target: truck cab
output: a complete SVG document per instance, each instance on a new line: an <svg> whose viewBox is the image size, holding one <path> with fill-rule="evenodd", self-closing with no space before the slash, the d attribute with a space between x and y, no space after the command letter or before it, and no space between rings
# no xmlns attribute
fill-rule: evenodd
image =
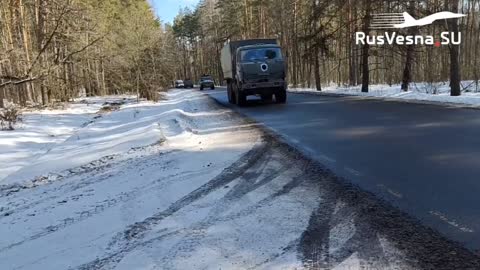
<svg viewBox="0 0 480 270"><path fill-rule="evenodd" d="M285 103L287 86L286 77L286 69L281 48L275 40L245 40L227 43L222 51L222 67L227 83L227 89L229 102L242 106L246 104L246 97L250 95L258 95L264 100L272 100L274 96L277 103Z"/></svg>
<svg viewBox="0 0 480 270"><path fill-rule="evenodd" d="M276 45L258 45L256 46L244 46L237 49L237 77L240 82L242 89L246 95L259 94L264 97L265 96L273 94L275 89L281 87L285 87L285 76L284 61L282 55L281 48Z"/></svg>

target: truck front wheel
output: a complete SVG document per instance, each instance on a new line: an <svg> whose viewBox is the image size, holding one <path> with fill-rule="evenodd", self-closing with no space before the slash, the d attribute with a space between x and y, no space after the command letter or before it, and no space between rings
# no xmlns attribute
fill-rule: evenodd
<svg viewBox="0 0 480 270"><path fill-rule="evenodd" d="M279 91L275 93L275 99L276 103L282 104L286 103L287 98L287 94L285 89L283 89L279 90Z"/></svg>

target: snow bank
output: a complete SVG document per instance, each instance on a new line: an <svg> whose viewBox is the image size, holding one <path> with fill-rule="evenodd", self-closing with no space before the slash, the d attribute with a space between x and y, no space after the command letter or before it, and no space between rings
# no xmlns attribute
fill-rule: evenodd
<svg viewBox="0 0 480 270"><path fill-rule="evenodd" d="M7 166L2 166L0 177L0 185L6 186L18 183L26 185L31 185L41 179L48 182L58 177L58 173L71 168L75 168L103 158L125 153L132 149L163 143L174 137L196 132L194 122L203 121L214 118L226 111L217 110L213 112L203 111L195 112L199 109L189 107L191 99L198 99L200 94L188 91L168 93L169 100L157 103L143 101L136 103L134 98L130 99L120 98L88 98L73 104L62 110L45 111L28 113L25 117L25 123L15 131L9 132L0 132L0 145L5 146L0 149L0 160ZM117 110L98 113L106 103L117 103L125 103ZM172 147L185 147L181 144L186 140L175 140L170 142Z"/></svg>
<svg viewBox="0 0 480 270"><path fill-rule="evenodd" d="M30 111L23 112L23 121L16 125L16 130L12 131L0 131L0 184L4 184L3 179L27 166L31 166L44 156L63 143L71 138L76 132L84 127L94 120L98 116L97 112L102 108L104 103L109 102L124 102L132 99L132 97L123 96L117 97L108 96L99 98L89 98L79 99L70 104L66 104L64 109L53 109Z"/></svg>
<svg viewBox="0 0 480 270"><path fill-rule="evenodd" d="M350 95L366 97L373 97L384 98L415 102L416 101L428 102L449 103L465 105L476 107L480 106L480 85L476 85L474 81L462 81L462 95L455 97L450 96L450 89L448 82L432 83L410 83L410 91L405 92L401 90L400 84L388 85L370 85L368 94L361 92L361 85L352 87L344 87L331 84L331 85L322 88L321 94L322 93L345 95ZM317 89L303 88L289 88L289 92L305 93L309 93L313 92L318 93Z"/></svg>
<svg viewBox="0 0 480 270"><path fill-rule="evenodd" d="M89 114L87 125L79 125L65 140L57 142L50 150L30 160L32 164L10 174L4 181L19 182L26 177L48 176L46 181L29 180L31 185L24 185L15 190L0 190L0 269L216 269L310 269L314 268L351 269L418 269L406 255L408 250L398 249L385 233L365 217L365 210L381 213L349 190L347 196L341 196L330 175L289 147L282 145L233 112L216 104L203 93L193 90L174 90L166 95L168 99L158 103L141 102L123 104L119 110L105 113L99 118ZM420 243L416 234L414 249ZM396 217L388 211L388 220Z"/></svg>
<svg viewBox="0 0 480 270"><path fill-rule="evenodd" d="M20 182L18 189L5 192L0 189L0 229L3 233L0 243L0 269L102 269L101 263L97 259L111 254L111 248L116 250L117 236L139 237L137 233L160 213L182 206L191 193L194 201L218 189L224 189L223 185L214 186L209 182L222 173L229 175L225 170L252 148L260 138L260 133L243 121L232 119L232 113L217 106L205 95L197 91L179 90L167 94L168 100L157 103L142 102L138 104L126 104L118 110L106 114L87 125L76 129L69 137L38 157L30 159L32 163L9 175L4 181L9 183ZM51 179L33 186L27 183L38 183L27 177L58 174L58 179ZM120 242L118 253L112 252L120 256L130 252L135 239L130 239L132 244ZM142 246L153 242L138 243L139 253L143 250ZM140 264L125 269L142 269L141 261ZM190 218L194 221L198 217L191 213ZM92 266L80 266L93 261Z"/></svg>

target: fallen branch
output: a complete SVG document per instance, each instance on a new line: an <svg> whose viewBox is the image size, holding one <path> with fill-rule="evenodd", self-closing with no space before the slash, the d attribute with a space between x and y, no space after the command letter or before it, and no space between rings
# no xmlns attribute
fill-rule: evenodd
<svg viewBox="0 0 480 270"><path fill-rule="evenodd" d="M46 42L41 48L41 49L30 66L26 74L30 74L42 55L46 50L50 43L52 42L53 38L57 33L57 31L60 26L62 22L63 16L67 13L68 13L67 9L67 5L64 5L64 6L60 15L56 22L56 24L52 32Z"/></svg>
<svg viewBox="0 0 480 270"><path fill-rule="evenodd" d="M10 85L18 85L34 81L40 78L42 76L37 76L33 77L20 78L10 77L0 77L0 79L9 78L9 80L5 82L0 83L0 89L6 87Z"/></svg>
<svg viewBox="0 0 480 270"><path fill-rule="evenodd" d="M63 58L61 62L64 63L71 57L76 54L80 53L84 51L91 46L92 46L99 41L103 39L106 35L106 34L100 37L99 37L86 45L80 49L70 53L66 56Z"/></svg>

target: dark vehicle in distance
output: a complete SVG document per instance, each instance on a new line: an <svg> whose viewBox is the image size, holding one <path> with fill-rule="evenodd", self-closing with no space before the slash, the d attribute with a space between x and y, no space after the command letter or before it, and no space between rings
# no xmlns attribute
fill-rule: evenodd
<svg viewBox="0 0 480 270"><path fill-rule="evenodd" d="M185 79L183 82L184 84L184 88L193 88L194 86L193 81L189 79Z"/></svg>
<svg viewBox="0 0 480 270"><path fill-rule="evenodd" d="M253 39L249 40L244 40L227 42L221 52L221 63L224 76L227 82L228 102L242 106L246 104L246 97L250 95L258 95L264 100L269 101L275 96L276 103L285 103L287 98L286 68L282 53L281 48L275 39Z"/></svg>
<svg viewBox="0 0 480 270"><path fill-rule="evenodd" d="M185 86L183 81L181 80L176 80L174 83L174 87L177 88L184 88L184 86Z"/></svg>
<svg viewBox="0 0 480 270"><path fill-rule="evenodd" d="M200 86L200 90L202 90L206 88L210 88L212 90L216 89L215 88L214 81L212 77L208 75L203 75L200 80L199 84Z"/></svg>

